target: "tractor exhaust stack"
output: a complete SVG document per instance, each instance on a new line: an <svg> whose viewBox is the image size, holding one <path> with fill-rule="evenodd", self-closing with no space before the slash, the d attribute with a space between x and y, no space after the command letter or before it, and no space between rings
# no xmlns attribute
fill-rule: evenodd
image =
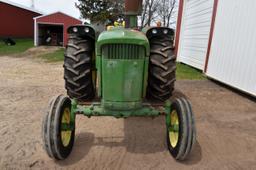
<svg viewBox="0 0 256 170"><path fill-rule="evenodd" d="M127 28L136 28L138 26L137 23L137 16L141 14L142 10L142 0L125 0L125 5L126 25Z"/></svg>

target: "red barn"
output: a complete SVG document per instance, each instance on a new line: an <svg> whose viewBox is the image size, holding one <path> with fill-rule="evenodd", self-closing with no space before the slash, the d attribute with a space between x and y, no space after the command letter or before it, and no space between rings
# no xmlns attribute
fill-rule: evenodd
<svg viewBox="0 0 256 170"><path fill-rule="evenodd" d="M21 5L5 0L5 1L0 0L0 17L1 21L0 32L0 37L5 37L26 38L32 38L34 34L34 28L33 24L34 24L33 18L42 15L42 13L31 8L25 7Z"/></svg>
<svg viewBox="0 0 256 170"><path fill-rule="evenodd" d="M82 21L73 17L68 15L61 12L56 12L51 14L39 16L34 18L34 34L35 32L34 38L34 42L35 46L44 45L54 45L65 46L67 43L68 39L67 28L72 25L77 25L82 24Z"/></svg>

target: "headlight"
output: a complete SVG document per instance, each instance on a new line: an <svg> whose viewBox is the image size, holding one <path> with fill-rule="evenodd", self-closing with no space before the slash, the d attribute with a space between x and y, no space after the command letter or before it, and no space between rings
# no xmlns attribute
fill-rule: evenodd
<svg viewBox="0 0 256 170"><path fill-rule="evenodd" d="M164 29L163 32L164 34L168 34L168 29Z"/></svg>
<svg viewBox="0 0 256 170"><path fill-rule="evenodd" d="M78 32L78 28L77 27L73 27L73 32L76 32L74 33Z"/></svg>
<svg viewBox="0 0 256 170"><path fill-rule="evenodd" d="M89 33L90 29L87 27L85 27L84 31L87 33Z"/></svg>
<svg viewBox="0 0 256 170"><path fill-rule="evenodd" d="M153 34L157 34L157 30L155 29L153 29L152 32Z"/></svg>

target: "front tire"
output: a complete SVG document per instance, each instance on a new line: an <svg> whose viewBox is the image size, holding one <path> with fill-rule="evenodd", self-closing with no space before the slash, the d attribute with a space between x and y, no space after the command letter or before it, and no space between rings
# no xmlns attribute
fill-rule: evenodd
<svg viewBox="0 0 256 170"><path fill-rule="evenodd" d="M55 97L50 102L48 109L43 120L42 135L44 148L48 155L48 156L57 160L62 160L68 157L70 154L72 150L74 142L75 132L75 128L72 130L63 130L62 128L62 124L70 125L71 123L71 102L69 98L65 97L62 95Z"/></svg>
<svg viewBox="0 0 256 170"><path fill-rule="evenodd" d="M167 146L170 153L175 159L181 161L187 159L190 153L191 152L196 140L196 131L194 117L192 110L191 105L187 99L183 98L179 98L181 99L177 99L172 103L171 107L171 111L167 116Z"/></svg>

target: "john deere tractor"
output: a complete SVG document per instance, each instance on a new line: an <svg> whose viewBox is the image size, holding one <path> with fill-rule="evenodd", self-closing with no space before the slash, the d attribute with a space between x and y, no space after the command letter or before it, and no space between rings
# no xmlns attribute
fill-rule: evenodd
<svg viewBox="0 0 256 170"><path fill-rule="evenodd" d="M190 102L186 99L181 97L170 100L174 89L176 65L173 45L174 37L174 30L166 27L150 27L140 31L133 29L137 27L137 15L141 13L142 0L125 0L125 28L121 26L115 27L107 31L103 32L96 38L95 31L93 27L89 25L76 25L68 28L69 39L65 54L64 69L65 89L66 87L68 97L61 95L55 97L50 101L48 109L43 121L43 139L44 147L48 155L53 159L62 160L66 158L70 155L74 143L75 135L75 122L77 114L82 114L88 117L95 116L112 116L118 118L127 118L131 116L154 116L165 115L166 119L166 138L168 150L176 160L182 160L186 159L191 151L196 140L196 132L194 119Z"/></svg>

